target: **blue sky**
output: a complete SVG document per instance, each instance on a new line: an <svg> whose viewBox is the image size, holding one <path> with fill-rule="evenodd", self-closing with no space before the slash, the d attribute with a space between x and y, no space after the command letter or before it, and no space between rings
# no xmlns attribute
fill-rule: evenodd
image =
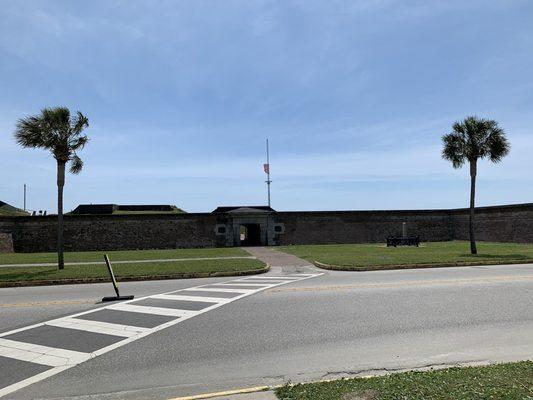
<svg viewBox="0 0 533 400"><path fill-rule="evenodd" d="M472 114L495 119L504 127L513 146L510 155L498 166L484 162L479 165L478 205L533 202L533 2L528 0L458 1L353 0L349 1L257 1L249 0L131 1L35 1L1 0L0 15L0 200L22 207L22 184L28 183L28 208L56 210L55 162L45 151L18 148L12 136L16 120L48 106L64 105L88 115L90 143L81 153L86 165L80 176L68 175L65 193L66 210L81 203L174 204L191 212L210 211L219 205L266 203L265 175L262 170L266 137L270 138L273 208L283 210L391 209L464 207L468 205L468 169L455 170L440 157L442 135L449 131L452 122Z"/></svg>

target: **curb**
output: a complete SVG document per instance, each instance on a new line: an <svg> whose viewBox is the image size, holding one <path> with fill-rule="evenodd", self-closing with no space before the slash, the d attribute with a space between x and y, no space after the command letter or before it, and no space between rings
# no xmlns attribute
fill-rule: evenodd
<svg viewBox="0 0 533 400"><path fill-rule="evenodd" d="M290 382L282 384L244 388L219 392L214 392L182 397L174 397L166 400L199 400L217 398L224 396L259 393L260 392L275 392L275 390L286 386L292 387L311 384L327 383L341 381L347 379L368 379L393 375L398 375L413 372L437 371L455 368L466 369L472 367L485 367L494 365L518 363L523 361L500 362L480 361L471 361L469 362L462 362L446 364L439 364L409 368L400 368L396 370L380 372L374 372L363 374L358 374L351 376L343 376L327 379L322 379L292 383ZM532 360L523 360L527 362Z"/></svg>
<svg viewBox="0 0 533 400"><path fill-rule="evenodd" d="M451 263L439 263L417 264L396 264L388 265L366 266L347 266L322 263L316 260L312 263L317 267L329 270L358 272L371 271L393 270L408 269L436 268L455 267L483 266L498 265L530 264L533 264L533 260L510 260L503 262L493 262L489 261L485 262L467 262L463 263L459 262Z"/></svg>
<svg viewBox="0 0 533 400"><path fill-rule="evenodd" d="M243 394L248 394L267 391L272 390L272 388L268 386L258 386L256 387L244 388L232 390L218 392L206 393L198 395L171 398L167 400L196 400L207 399L224 396Z"/></svg>
<svg viewBox="0 0 533 400"><path fill-rule="evenodd" d="M268 272L270 270L270 266L268 264L261 268L241 271L226 271L199 273L165 274L167 275L127 276L119 277L118 282L140 281L159 280L182 279L204 278L215 277L225 277L242 276L260 274ZM109 277L99 277L97 278L84 278L47 280L26 281L4 282L0 282L0 288L16 287L41 286L80 284L105 283L109 282Z"/></svg>

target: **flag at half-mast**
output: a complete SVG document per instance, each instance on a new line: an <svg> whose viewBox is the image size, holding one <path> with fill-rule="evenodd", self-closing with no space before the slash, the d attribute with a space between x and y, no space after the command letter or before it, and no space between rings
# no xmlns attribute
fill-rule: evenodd
<svg viewBox="0 0 533 400"><path fill-rule="evenodd" d="M269 165L270 164L266 163L264 165L263 163L263 168L265 173L267 174L271 173L269 171Z"/></svg>

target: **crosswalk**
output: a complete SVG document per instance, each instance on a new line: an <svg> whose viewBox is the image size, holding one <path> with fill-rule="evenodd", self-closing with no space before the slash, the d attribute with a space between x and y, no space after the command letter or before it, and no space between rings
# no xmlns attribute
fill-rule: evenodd
<svg viewBox="0 0 533 400"><path fill-rule="evenodd" d="M95 309L21 328L0 334L0 371L9 371L9 374L0 376L0 397L47 378L79 364L158 331L240 299L273 287L292 283L322 275L321 273L296 274L277 276L254 276L192 287L171 292L148 296Z"/></svg>

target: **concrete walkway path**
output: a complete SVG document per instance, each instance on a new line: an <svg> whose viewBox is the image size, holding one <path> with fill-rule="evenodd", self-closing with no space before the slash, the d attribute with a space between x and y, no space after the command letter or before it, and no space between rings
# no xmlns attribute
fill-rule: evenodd
<svg viewBox="0 0 533 400"><path fill-rule="evenodd" d="M308 261L286 253L276 250L271 247L243 247L243 249L261 261L267 263L277 274L276 268L280 268L285 273L289 273L302 272L312 270L316 271L317 269Z"/></svg>

